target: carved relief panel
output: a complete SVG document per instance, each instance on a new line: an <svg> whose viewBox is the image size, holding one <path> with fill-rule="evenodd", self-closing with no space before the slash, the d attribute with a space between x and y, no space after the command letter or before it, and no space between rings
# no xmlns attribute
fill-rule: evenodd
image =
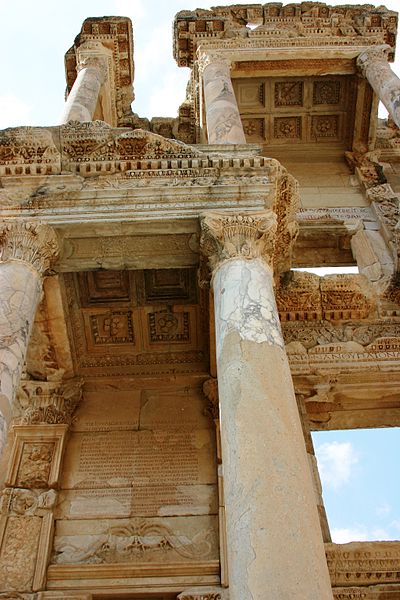
<svg viewBox="0 0 400 600"><path fill-rule="evenodd" d="M269 145L281 145L289 142L301 144L324 143L333 143L346 146L349 142L349 133L352 129L354 116L354 85L350 77L331 75L320 77L281 77L234 79L233 83L247 140L251 142L265 142Z"/></svg>

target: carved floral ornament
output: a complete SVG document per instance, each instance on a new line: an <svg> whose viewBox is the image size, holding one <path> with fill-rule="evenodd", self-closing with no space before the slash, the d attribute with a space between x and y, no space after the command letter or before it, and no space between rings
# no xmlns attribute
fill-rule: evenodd
<svg viewBox="0 0 400 600"><path fill-rule="evenodd" d="M48 382L26 381L22 382L18 397L18 402L22 410L21 424L65 424L70 425L73 421L73 415L82 397L83 380L79 379L73 379L63 383L57 382Z"/></svg>
<svg viewBox="0 0 400 600"><path fill-rule="evenodd" d="M205 213L201 218L201 228L202 232L200 242L201 251L208 261L211 272L218 267L220 263L230 259L239 258L247 260L262 258L269 264L271 264L274 252L275 238L277 227L277 221L275 213L270 210L257 213L243 214Z"/></svg>
<svg viewBox="0 0 400 600"><path fill-rule="evenodd" d="M49 225L33 222L22 221L12 223L4 222L0 223L0 262L5 262L11 260L17 260L27 263L37 270L39 274L43 276L50 273L52 268L59 256L59 247L57 238L54 230Z"/></svg>
<svg viewBox="0 0 400 600"><path fill-rule="evenodd" d="M232 64L230 56L226 53L214 50L210 51L210 50L199 49L197 53L197 61L198 67L200 74L203 74L205 69L210 65L222 65L226 70L230 71Z"/></svg>

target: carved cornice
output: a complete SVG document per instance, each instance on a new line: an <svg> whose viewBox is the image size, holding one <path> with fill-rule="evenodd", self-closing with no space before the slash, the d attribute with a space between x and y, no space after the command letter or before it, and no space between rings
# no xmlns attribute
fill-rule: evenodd
<svg viewBox="0 0 400 600"><path fill-rule="evenodd" d="M19 404L22 410L21 424L25 425L48 424L65 424L70 425L73 421L73 415L82 397L82 390L83 382L79 379L73 379L63 383L57 382L48 382L26 381L22 382L18 398Z"/></svg>
<svg viewBox="0 0 400 600"><path fill-rule="evenodd" d="M57 260L59 255L59 247L57 238L54 229L47 225L39 223L26 221L20 222L0 222L0 261L5 262L11 260L17 260L27 263L37 270L40 275L43 276L50 273L52 268Z"/></svg>
<svg viewBox="0 0 400 600"><path fill-rule="evenodd" d="M248 260L262 258L271 265L274 252L277 221L275 213L270 210L257 213L230 214L207 212L201 218L201 231L200 248L203 256L207 258L209 266L212 272L224 261L237 258Z"/></svg>
<svg viewBox="0 0 400 600"><path fill-rule="evenodd" d="M302 48L359 48L374 45L389 44L393 53L395 45L397 22L397 14L381 7L376 8L363 5L347 6L331 6L321 2L302 3L285 5L278 3L220 6L208 10L182 11L177 14L174 24L174 56L179 66L193 66L198 46L206 44L210 47L231 49Z"/></svg>
<svg viewBox="0 0 400 600"><path fill-rule="evenodd" d="M325 548L328 566L333 586L357 586L378 584L382 582L388 583L398 583L398 575L400 571L400 542L353 542L343 545L326 543Z"/></svg>
<svg viewBox="0 0 400 600"><path fill-rule="evenodd" d="M369 66L374 63L387 63L389 59L390 55L391 47L385 43L381 45L371 46L367 48L361 52L357 59L357 66L364 77L367 77L367 71Z"/></svg>

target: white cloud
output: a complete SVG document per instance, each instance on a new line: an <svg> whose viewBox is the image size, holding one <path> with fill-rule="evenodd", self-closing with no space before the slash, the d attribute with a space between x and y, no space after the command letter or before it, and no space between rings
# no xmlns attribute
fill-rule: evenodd
<svg viewBox="0 0 400 600"><path fill-rule="evenodd" d="M358 458L354 449L350 442L340 442L335 441L322 444L316 448L316 454L322 485L332 489L336 491L350 481L352 473L352 467L358 462Z"/></svg>
<svg viewBox="0 0 400 600"><path fill-rule="evenodd" d="M386 529L380 528L376 528L368 529L365 525L358 524L347 528L332 528L331 533L332 541L335 543L346 543L354 541L377 541L392 540L395 538Z"/></svg>
<svg viewBox="0 0 400 600"><path fill-rule="evenodd" d="M29 105L13 94L8 94L4 95L0 95L0 129L28 124L31 120L30 116L31 114L31 109Z"/></svg>
<svg viewBox="0 0 400 600"><path fill-rule="evenodd" d="M353 541L365 541L369 539L367 529L363 526L357 526L352 528L332 528L331 533L332 541L339 544L346 543Z"/></svg>

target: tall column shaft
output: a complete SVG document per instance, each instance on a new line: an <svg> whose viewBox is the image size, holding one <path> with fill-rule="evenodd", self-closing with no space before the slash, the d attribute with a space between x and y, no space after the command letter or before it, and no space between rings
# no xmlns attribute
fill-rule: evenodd
<svg viewBox="0 0 400 600"><path fill-rule="evenodd" d="M82 122L91 121L95 111L102 83L102 76L99 68L93 66L81 69L78 74L71 91L67 99L61 123L66 123L72 120Z"/></svg>
<svg viewBox="0 0 400 600"><path fill-rule="evenodd" d="M18 222L13 224L1 223L0 228L0 414L0 421L7 423L11 418L12 406L18 386L25 359L29 339L38 305L41 298L43 277L58 256L58 248L54 231L48 226L34 223Z"/></svg>
<svg viewBox="0 0 400 600"><path fill-rule="evenodd" d="M77 50L78 60L77 69L78 73L75 81L66 101L63 114L61 120L61 124L73 120L81 122L92 121L95 112L101 88L107 77L107 50L101 43L92 41L83 43Z"/></svg>
<svg viewBox="0 0 400 600"><path fill-rule="evenodd" d="M209 144L245 144L246 140L230 76L230 64L226 60L219 58L215 58L211 55L206 55L203 59L202 68L202 72L206 113L206 121Z"/></svg>
<svg viewBox="0 0 400 600"><path fill-rule="evenodd" d="M357 63L362 73L367 79L375 92L381 101L385 106L396 125L400 128L400 80L392 70L388 62L387 54L391 47L385 44L381 46L371 46L361 53L358 58Z"/></svg>
<svg viewBox="0 0 400 600"><path fill-rule="evenodd" d="M41 278L38 272L27 263L13 260L5 263L0 263L0 409L7 422L11 416L11 407L20 378L25 359L27 344L35 317L36 309L41 298L42 286Z"/></svg>
<svg viewBox="0 0 400 600"><path fill-rule="evenodd" d="M274 229L272 218L254 220L254 228L240 216L237 225L222 217L219 225L215 225L216 219L204 219L203 228L213 229L219 247L219 261L212 255L209 264L214 265L213 282L215 309L217 365L227 533L227 542L231 600L332 600L332 590L324 550L311 475L288 361L284 347L274 295L272 271L262 254L271 244L271 233ZM203 245L210 254L210 242Z"/></svg>

